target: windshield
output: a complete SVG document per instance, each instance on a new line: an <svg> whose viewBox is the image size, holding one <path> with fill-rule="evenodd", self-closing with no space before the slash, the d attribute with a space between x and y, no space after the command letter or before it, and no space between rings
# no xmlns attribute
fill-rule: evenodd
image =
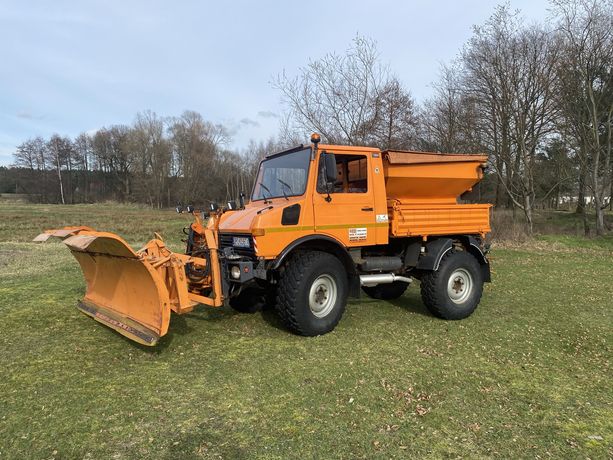
<svg viewBox="0 0 613 460"><path fill-rule="evenodd" d="M261 163L256 180L252 197L252 201L287 196L298 196L304 194L309 170L311 149L307 148L305 149L273 157L265 160Z"/></svg>

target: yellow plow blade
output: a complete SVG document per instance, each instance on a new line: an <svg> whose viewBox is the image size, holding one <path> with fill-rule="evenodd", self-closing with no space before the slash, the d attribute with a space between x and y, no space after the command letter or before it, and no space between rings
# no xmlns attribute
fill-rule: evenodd
<svg viewBox="0 0 613 460"><path fill-rule="evenodd" d="M84 298L77 306L82 312L131 339L144 345L153 346L167 332L170 318L170 306L169 293L164 280L165 270L154 267L144 254L137 253L120 237L112 233L92 231L88 229L64 229L40 234L34 241L43 241L49 238L41 235L47 235L64 238L63 242L68 246L80 265L87 285Z"/></svg>
<svg viewBox="0 0 613 460"><path fill-rule="evenodd" d="M204 258L174 253L167 248L162 240L157 236L136 252L120 237L112 233L96 231L88 227L66 227L62 229L48 230L34 238L34 242L43 242L53 237L62 239L80 265L86 282L86 294L77 306L82 312L134 341L150 346L154 345L167 333L172 311L178 314L190 312L198 303L218 308L224 301L216 239L213 230L201 227L198 221L198 232L202 237L200 248L206 250L207 254ZM190 267L192 276L187 277L186 266ZM194 272L203 274L194 276Z"/></svg>
<svg viewBox="0 0 613 460"><path fill-rule="evenodd" d="M98 321L116 330L129 338L145 345L155 345L160 337L167 333L170 317L170 304L168 291L164 281L150 263L133 251L123 239L111 233L95 232L87 232L69 237L63 241L68 246L80 265L87 284L86 293L78 308Z"/></svg>

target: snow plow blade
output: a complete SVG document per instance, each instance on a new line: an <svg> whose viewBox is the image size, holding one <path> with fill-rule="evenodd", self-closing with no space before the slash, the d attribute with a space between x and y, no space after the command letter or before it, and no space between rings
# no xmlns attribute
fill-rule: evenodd
<svg viewBox="0 0 613 460"><path fill-rule="evenodd" d="M179 314L191 311L199 302L215 306L222 303L220 299L205 297L190 291L184 264L190 263L202 266L208 261L170 252L161 239L153 239L137 253L120 237L112 233L95 231L86 227L73 227L59 230L50 230L36 237L34 241L46 241L50 236L61 237L79 263L86 282L85 297L76 305L80 311L132 340L144 345L153 346L167 333L172 310ZM207 287L203 280L199 287Z"/></svg>
<svg viewBox="0 0 613 460"><path fill-rule="evenodd" d="M135 341L152 347L167 332L170 318L169 296L164 281L153 267L130 248L124 240L114 234L98 232L88 232L68 237L64 241L80 265L87 284L86 293L78 307L81 311Z"/></svg>

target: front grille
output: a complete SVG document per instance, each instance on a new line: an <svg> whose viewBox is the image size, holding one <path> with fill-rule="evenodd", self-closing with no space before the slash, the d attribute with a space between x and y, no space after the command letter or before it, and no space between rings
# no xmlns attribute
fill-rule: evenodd
<svg viewBox="0 0 613 460"><path fill-rule="evenodd" d="M224 248L233 248L234 253L247 257L252 258L256 258L255 250L253 244L253 238L251 234L233 233L220 233L219 235L220 249L223 251ZM233 246L233 241L234 237L248 238L249 242L249 248L237 247Z"/></svg>

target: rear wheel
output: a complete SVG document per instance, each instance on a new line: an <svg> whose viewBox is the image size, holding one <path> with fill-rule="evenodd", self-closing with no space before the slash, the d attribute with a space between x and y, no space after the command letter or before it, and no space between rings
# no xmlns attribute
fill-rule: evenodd
<svg viewBox="0 0 613 460"><path fill-rule="evenodd" d="M456 320L465 318L471 315L479 303L483 289L483 277L478 261L469 252L452 250L443 257L437 270L424 275L421 280L421 294L422 300L431 313L438 317L450 320Z"/></svg>
<svg viewBox="0 0 613 460"><path fill-rule="evenodd" d="M276 307L278 314L286 326L295 333L306 336L314 336L324 334L334 329L340 320L345 308L348 290L348 283L346 271L340 261L331 254L317 251L296 253L283 268L280 274Z"/></svg>
<svg viewBox="0 0 613 460"><path fill-rule="evenodd" d="M381 284L374 286L363 286L362 289L368 296L375 299L384 300L391 300L396 299L402 296L410 284L400 281L396 281L388 284Z"/></svg>

